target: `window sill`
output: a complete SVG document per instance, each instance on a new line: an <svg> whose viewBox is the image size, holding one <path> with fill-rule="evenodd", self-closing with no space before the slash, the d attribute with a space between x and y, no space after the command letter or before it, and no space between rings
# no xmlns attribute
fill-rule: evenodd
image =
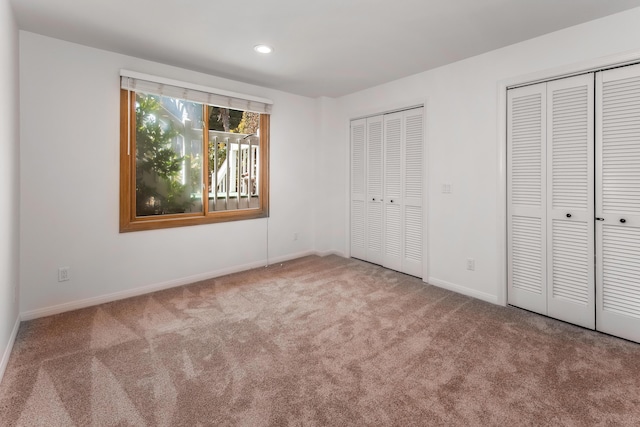
<svg viewBox="0 0 640 427"><path fill-rule="evenodd" d="M268 217L268 212L264 209L242 209L244 210L221 211L213 212L205 216L201 214L150 215L143 217L138 217L133 220L120 223L120 233L159 229L189 226L255 219L264 218Z"/></svg>

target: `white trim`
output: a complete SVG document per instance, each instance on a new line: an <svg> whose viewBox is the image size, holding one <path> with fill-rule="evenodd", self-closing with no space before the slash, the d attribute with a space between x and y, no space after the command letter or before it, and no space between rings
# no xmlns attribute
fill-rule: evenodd
<svg viewBox="0 0 640 427"><path fill-rule="evenodd" d="M346 114L349 118L349 123L353 120L374 116L388 114L409 109L424 107L426 104L426 98L421 97L403 100L396 102L392 102L378 106L370 107L352 112Z"/></svg>
<svg viewBox="0 0 640 427"><path fill-rule="evenodd" d="M429 135L429 112L428 103L429 99L425 97L423 107L423 192L422 208L423 218L423 261L423 265L422 278L425 283L429 275L430 268L429 245L429 232L430 216L429 214L430 206L429 202L430 198L429 183L430 185L430 165L429 161L430 157L429 148L430 150Z"/></svg>
<svg viewBox="0 0 640 427"><path fill-rule="evenodd" d="M273 101L269 99L215 88L181 81L147 74L124 69L120 69L120 75L123 77L128 77L152 82L162 84L174 86L225 96L263 103L273 105Z"/></svg>
<svg viewBox="0 0 640 427"><path fill-rule="evenodd" d="M351 121L363 119L373 118L374 117L397 113L420 108L424 108L424 104L420 103L420 104L387 110L382 113L372 113L365 116L361 116L357 117L351 119Z"/></svg>
<svg viewBox="0 0 640 427"><path fill-rule="evenodd" d="M349 258L346 254L340 251L332 250L329 250L325 251L313 251L312 254L322 257L330 256L331 255L335 255L344 258Z"/></svg>
<svg viewBox="0 0 640 427"><path fill-rule="evenodd" d="M427 283L448 290L464 295L485 301L494 304L500 305L499 303L498 296L479 291L460 285L455 284L442 280L436 278L430 277Z"/></svg>
<svg viewBox="0 0 640 427"><path fill-rule="evenodd" d="M345 240L344 241L344 253L347 254L347 257L351 257L351 184L352 180L351 167L351 118L349 118L345 121L346 125L346 133L347 137L346 144L346 155L343 159L347 180L347 184L344 188L344 199L346 208L344 212L344 223L346 227L344 231Z"/></svg>
<svg viewBox="0 0 640 427"><path fill-rule="evenodd" d="M307 250L287 255L285 255L269 259L269 265L271 265L303 257L311 255L318 255L317 251L311 250ZM238 271L243 271L242 269Z"/></svg>
<svg viewBox="0 0 640 427"><path fill-rule="evenodd" d="M267 260L263 260L241 265L189 276L164 282L142 286L136 288L103 295L80 300L73 301L52 306L28 311L21 313L20 318L25 321L53 315L102 304L132 297L138 296L214 278L261 267L265 267ZM311 255L325 256L333 254L344 257L343 253L331 251L323 252L308 250L278 257L269 260L269 265L275 264Z"/></svg>
<svg viewBox="0 0 640 427"><path fill-rule="evenodd" d="M634 50L616 54L589 60L583 61L576 63L535 72L505 79L503 81L508 88L524 85L528 85L571 76L616 67L634 64L640 62L640 50Z"/></svg>
<svg viewBox="0 0 640 427"><path fill-rule="evenodd" d="M497 126L498 133L497 144L498 165L497 200L497 243L498 255L497 266L498 275L497 279L498 287L497 303L501 305L507 305L507 238L506 228L507 224L507 196L506 183L507 179L506 158L507 151L506 124L507 105L506 100L507 88L555 79L602 69L633 64L640 61L640 49L616 54L527 74L508 78L498 81L497 85L498 97Z"/></svg>
<svg viewBox="0 0 640 427"><path fill-rule="evenodd" d="M503 82L498 84L498 97L497 101L498 115L497 129L498 133L498 145L497 149L498 157L497 165L498 179L497 186L496 241L498 258L497 261L497 303L503 306L507 306L507 288L508 284L507 273L507 163L506 159L507 153L507 123L506 119L507 109L507 85Z"/></svg>
<svg viewBox="0 0 640 427"><path fill-rule="evenodd" d="M0 362L0 384L1 384L6 370L13 347L15 343L21 319L19 315L14 325L14 327L8 341L7 346Z"/></svg>

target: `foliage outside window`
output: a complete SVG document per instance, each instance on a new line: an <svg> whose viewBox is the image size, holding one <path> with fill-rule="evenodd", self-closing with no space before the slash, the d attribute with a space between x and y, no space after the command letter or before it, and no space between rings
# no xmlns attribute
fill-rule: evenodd
<svg viewBox="0 0 640 427"><path fill-rule="evenodd" d="M170 97L150 94L122 89L121 94L121 144L120 231L124 232L266 217L268 213L268 163L269 115L202 104Z"/></svg>

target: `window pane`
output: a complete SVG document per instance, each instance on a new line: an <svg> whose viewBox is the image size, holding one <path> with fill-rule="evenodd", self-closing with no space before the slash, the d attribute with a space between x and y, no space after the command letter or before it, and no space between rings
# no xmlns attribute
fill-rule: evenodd
<svg viewBox="0 0 640 427"><path fill-rule="evenodd" d="M203 137L202 122L202 105L177 99L137 93L136 98L136 216L141 216L203 212L202 199L202 143Z"/></svg>
<svg viewBox="0 0 640 427"><path fill-rule="evenodd" d="M209 107L209 145L208 149L209 161L208 177L209 181L209 212L244 209L256 209L260 207L259 192L260 185L259 180L260 139L259 132L260 114L216 107Z"/></svg>

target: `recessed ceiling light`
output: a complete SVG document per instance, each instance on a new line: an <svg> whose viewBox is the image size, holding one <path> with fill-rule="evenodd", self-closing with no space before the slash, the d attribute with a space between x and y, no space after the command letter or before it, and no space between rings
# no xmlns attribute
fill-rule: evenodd
<svg viewBox="0 0 640 427"><path fill-rule="evenodd" d="M273 52L273 48L269 46L260 44L255 46L254 45L254 50L259 53L266 54Z"/></svg>

